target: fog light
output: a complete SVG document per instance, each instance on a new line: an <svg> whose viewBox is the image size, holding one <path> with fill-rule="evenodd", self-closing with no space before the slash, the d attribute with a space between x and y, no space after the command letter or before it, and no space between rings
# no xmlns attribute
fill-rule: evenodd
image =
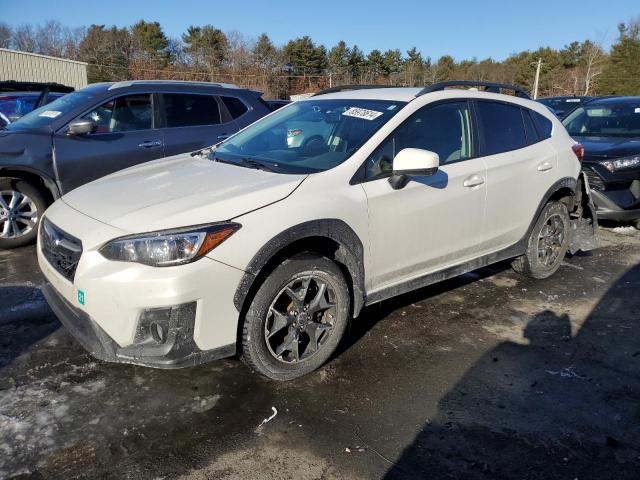
<svg viewBox="0 0 640 480"><path fill-rule="evenodd" d="M158 343L162 344L166 342L167 335L165 327L159 323L155 322L152 322L149 327L150 332L153 339Z"/></svg>

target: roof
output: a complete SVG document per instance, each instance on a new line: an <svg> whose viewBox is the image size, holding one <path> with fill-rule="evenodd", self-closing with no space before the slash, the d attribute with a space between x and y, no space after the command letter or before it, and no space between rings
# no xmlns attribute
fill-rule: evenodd
<svg viewBox="0 0 640 480"><path fill-rule="evenodd" d="M158 86L166 85L177 86L181 85L190 86L218 87L239 89L240 87L234 84L228 83L211 82L191 81L167 80L126 80L128 81L123 81L112 83L108 89L113 90L126 87L142 85L148 86L151 85L160 85Z"/></svg>
<svg viewBox="0 0 640 480"><path fill-rule="evenodd" d="M77 61L64 58L50 56L15 50L0 48L0 52L9 52L13 54L18 54L23 56L27 56L43 58L49 59L61 62L71 63L83 65L89 65L85 62Z"/></svg>
<svg viewBox="0 0 640 480"><path fill-rule="evenodd" d="M310 100L325 99L375 99L393 101L401 101L408 102L415 98L422 88L404 87L388 88L371 88L356 90L347 90L325 94L318 95L310 98Z"/></svg>
<svg viewBox="0 0 640 480"><path fill-rule="evenodd" d="M314 96L303 101L326 99L350 99L375 100L398 101L409 102L415 99L423 90L423 88L405 87L390 88L370 88L358 90L348 90ZM425 93L419 96L434 99L445 99L454 97L477 98L482 98L498 100L506 100L526 106L537 111L536 105L539 105L540 109L547 110L543 105L531 100L515 96L476 90L478 89L452 88Z"/></svg>
<svg viewBox="0 0 640 480"><path fill-rule="evenodd" d="M608 97L594 98L588 102L588 105L592 105L597 104L605 105L625 103L636 103L640 104L640 96L610 96Z"/></svg>

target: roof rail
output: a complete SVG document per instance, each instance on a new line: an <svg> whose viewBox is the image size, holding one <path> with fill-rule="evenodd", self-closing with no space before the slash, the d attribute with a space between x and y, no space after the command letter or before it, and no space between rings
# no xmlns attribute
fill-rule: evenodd
<svg viewBox="0 0 640 480"><path fill-rule="evenodd" d="M214 82L192 81L170 80L126 80L117 82L111 85L107 90L114 90L120 88L128 87L136 85L161 85L165 84L172 85L191 85L214 86L225 88L229 88L240 89L237 85L229 83Z"/></svg>
<svg viewBox="0 0 640 480"><path fill-rule="evenodd" d="M386 85L365 84L361 85L345 85L328 88L315 93L311 96L314 96L332 93L344 91L357 90L369 89L384 88L392 88L393 86Z"/></svg>
<svg viewBox="0 0 640 480"><path fill-rule="evenodd" d="M500 89L513 90L516 96L528 99L532 99L529 94L524 88L515 85L480 81L458 80L453 81L442 81L426 87L421 90L416 96L417 97L429 93L437 91L441 91L449 87L456 87L460 86L473 87L485 87L485 92L500 93Z"/></svg>

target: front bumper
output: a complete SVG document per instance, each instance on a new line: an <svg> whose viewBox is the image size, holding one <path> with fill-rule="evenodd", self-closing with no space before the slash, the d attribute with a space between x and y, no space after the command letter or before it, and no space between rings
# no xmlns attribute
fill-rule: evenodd
<svg viewBox="0 0 640 480"><path fill-rule="evenodd" d="M631 169L627 171L612 173L607 170L600 164L596 162L584 162L583 171L589 179L593 200L597 209L598 218L607 220L626 221L640 219L640 169Z"/></svg>
<svg viewBox="0 0 640 480"><path fill-rule="evenodd" d="M594 189L591 193L597 209L597 214L599 219L618 221L628 221L640 219L640 208L625 209L621 207L610 198L604 192Z"/></svg>
<svg viewBox="0 0 640 480"><path fill-rule="evenodd" d="M209 350L202 351L195 344L193 339L195 312L195 302L186 305L173 316L168 334L168 340L160 346L144 344L128 347L121 347L94 321L86 313L70 304L50 283L46 282L42 287L43 295L58 318L80 344L97 359L111 362L132 364L165 369L180 368L194 365L217 359L231 356L236 353L236 346L233 344Z"/></svg>
<svg viewBox="0 0 640 480"><path fill-rule="evenodd" d="M98 250L107 241L127 233L93 219L69 207L61 201L56 201L47 211L45 216L57 230L81 240L81 251L73 275L65 275L66 271L43 253L44 232L39 232L37 252L39 266L49 286L44 289L52 307L61 320L86 348L99 358L111 361L133 363L167 368L189 365L214 358L233 355L237 346L239 313L233 302L235 291L245 272L207 257L185 265L157 268L135 263L110 261L101 255ZM154 344L150 339L151 321L163 324L163 337ZM190 303L192 309L186 317L182 312ZM162 312L165 317L157 318Z"/></svg>

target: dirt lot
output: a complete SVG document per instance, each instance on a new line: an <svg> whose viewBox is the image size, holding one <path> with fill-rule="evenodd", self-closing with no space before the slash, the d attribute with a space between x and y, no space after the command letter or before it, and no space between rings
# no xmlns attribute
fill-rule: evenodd
<svg viewBox="0 0 640 480"><path fill-rule="evenodd" d="M569 257L557 275L545 281L524 280L503 263L366 309L352 327L339 355L320 371L291 383L273 383L250 372L234 358L176 372L98 362L85 354L50 312L38 289L40 278L32 248L0 253L0 478L80 478L287 479L460 478L464 479L640 479L640 237L640 231L602 229L603 247L589 255ZM259 425L277 410L277 415L263 426Z"/></svg>

